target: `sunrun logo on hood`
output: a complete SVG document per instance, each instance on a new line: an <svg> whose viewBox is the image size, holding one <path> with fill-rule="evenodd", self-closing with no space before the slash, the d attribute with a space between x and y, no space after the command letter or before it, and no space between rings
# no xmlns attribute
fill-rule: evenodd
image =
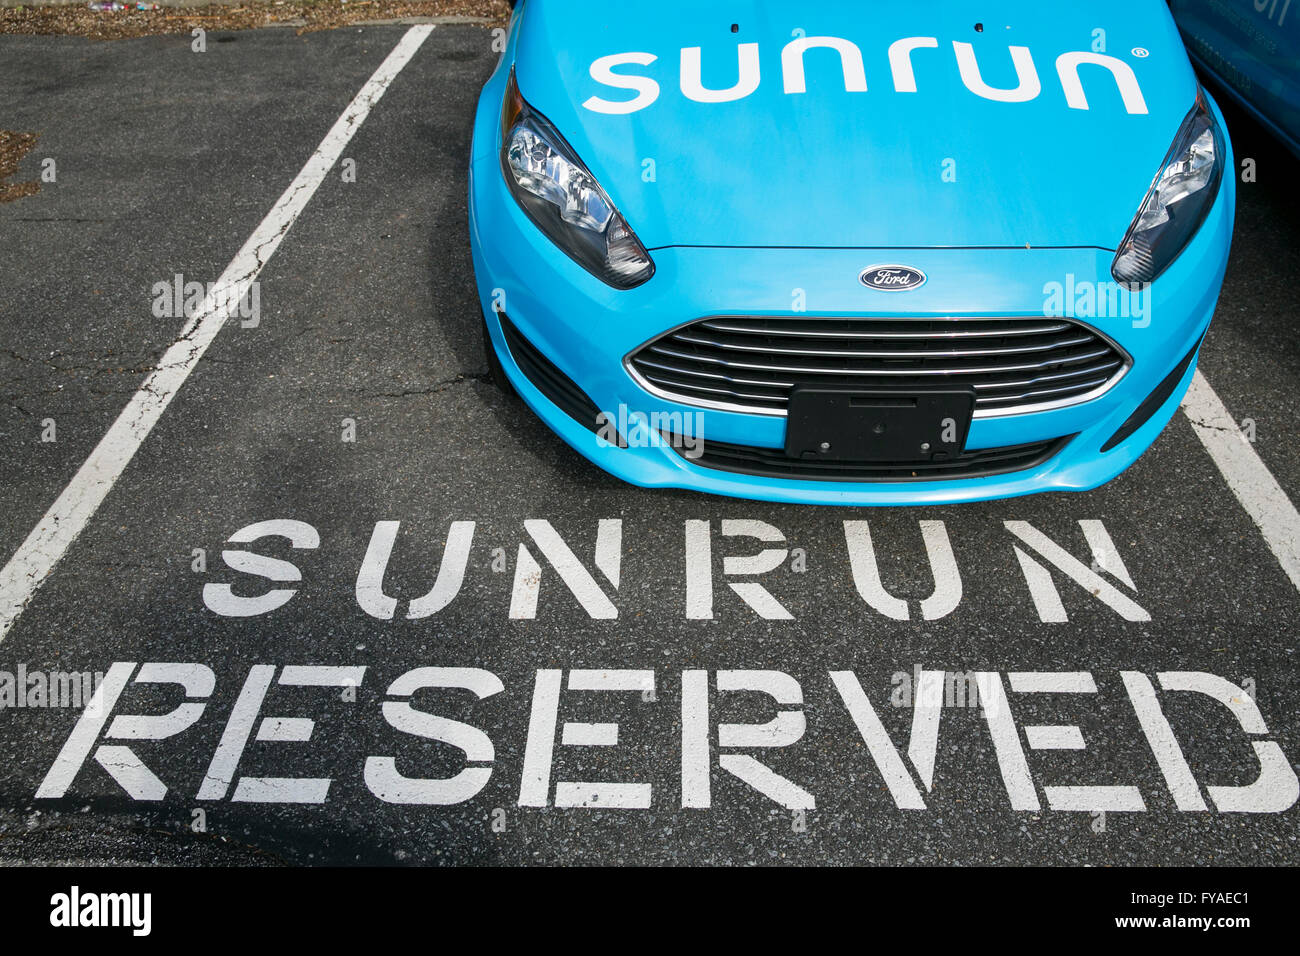
<svg viewBox="0 0 1300 956"><path fill-rule="evenodd" d="M590 111L607 114L630 114L647 108L660 97L660 83L651 76L615 72L615 67L652 65L659 57L649 52L626 52L599 57L588 69L593 80L607 87L636 92L632 99L588 98L582 105ZM1149 111L1134 71L1126 62L1113 56L1089 51L1068 51L1055 58L1055 70L1070 109L1089 110L1078 67L1085 64L1101 67L1110 72L1129 114L1145 114ZM780 56L785 94L806 93L804 57L809 49L828 48L839 54L846 92L866 92L868 88L862 52L856 44L839 36L799 37L786 44ZM1003 102L1027 102L1040 96L1042 85L1029 47L1012 45L1007 47L1018 78L1016 87L1008 89L990 87L983 79L972 43L953 41L952 45L963 85L978 97ZM680 89L684 97L697 102L718 103L740 100L757 91L761 78L758 42L737 44L739 67L737 84L726 90L705 89L702 80L702 47L680 49ZM936 37L906 37L889 44L887 55L895 93L918 92L911 59L913 51L940 47Z"/></svg>

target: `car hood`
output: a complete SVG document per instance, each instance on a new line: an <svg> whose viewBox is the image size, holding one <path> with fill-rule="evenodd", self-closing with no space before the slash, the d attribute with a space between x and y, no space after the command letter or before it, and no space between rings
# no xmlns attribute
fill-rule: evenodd
<svg viewBox="0 0 1300 956"><path fill-rule="evenodd" d="M1194 100L1197 83L1166 5L1155 0L1065 2L803 2L799 0L678 0L641 4L588 0L529 0L521 6L513 53L520 92L566 136L646 246L931 247L1118 246ZM701 87L728 91L741 77L742 44L757 44L758 85L750 94L727 102L699 102L682 92L683 50L699 49ZM794 56L782 53L793 40L830 37L860 50L865 89L848 90L838 50L814 46L803 55L806 92L795 92ZM611 69L620 75L652 78L655 99L632 112L610 112L598 102L634 101L644 94L596 81L592 64L615 54L640 54ZM1019 81L1013 55L1031 61L1040 89L1034 97L1011 102L972 92L971 69L959 66L966 43L987 87L1014 90ZM891 68L890 45L905 38L929 38L910 54L915 92L901 67ZM1062 54L1103 52L1118 73L1133 72L1126 99L1111 67L1090 61L1072 67Z"/></svg>

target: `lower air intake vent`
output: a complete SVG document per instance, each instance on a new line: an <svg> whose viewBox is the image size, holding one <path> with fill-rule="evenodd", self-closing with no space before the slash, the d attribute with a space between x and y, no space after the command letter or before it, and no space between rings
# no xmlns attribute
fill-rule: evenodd
<svg viewBox="0 0 1300 956"><path fill-rule="evenodd" d="M688 460L700 466L755 476L790 479L865 482L931 481L983 477L1024 470L1038 466L1058 454L1074 435L1051 440L969 451L947 461L893 463L812 461L786 457L782 449L704 441L699 456ZM692 445L669 433L664 433L665 441L679 451Z"/></svg>
<svg viewBox="0 0 1300 956"><path fill-rule="evenodd" d="M504 313L499 313L501 327L511 355L520 369L533 385L566 414L588 430L598 432L603 421L602 413L595 403L583 390L552 363L526 338Z"/></svg>

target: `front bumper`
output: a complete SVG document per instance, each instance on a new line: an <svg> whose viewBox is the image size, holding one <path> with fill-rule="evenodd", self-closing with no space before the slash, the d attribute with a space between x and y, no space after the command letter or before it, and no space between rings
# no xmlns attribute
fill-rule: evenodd
<svg viewBox="0 0 1300 956"><path fill-rule="evenodd" d="M609 443L565 413L528 379L507 346L496 310L502 310L529 341L613 419L623 411L697 416L705 440L777 448L784 444L785 418L697 407L659 397L642 388L623 364L627 354L670 329L709 315L791 315L800 304L809 315L892 316L1042 316L1049 282L1082 291L1087 283L1109 283L1113 251L1092 248L875 250L670 247L651 250L657 272L649 282L628 292L611 289L574 263L537 230L504 187L494 149L477 149L470 177L470 233L476 279L491 338L508 377L536 414L579 453L610 473L638 486L682 488L738 497L791 502L869 505L942 503L991 499L1049 490L1086 490L1099 486L1132 465L1166 425L1190 382L1196 364L1190 363L1170 395L1140 428L1103 453L1101 448L1194 347L1210 323L1226 266L1234 207L1234 177L1225 175L1213 209L1192 242L1151 288L1143 317L1086 315L1077 298L1063 313L1102 332L1132 358L1128 372L1102 395L1078 404L1038 412L975 419L967 436L966 449L994 448L1075 435L1063 450L1039 464L1013 473L947 480L846 482L762 477L704 467L662 443L630 440L625 448ZM865 265L900 259L930 276L923 287L904 293L874 293L857 280ZM491 127L477 130L476 145L494 142ZM496 121L480 114L481 127Z"/></svg>

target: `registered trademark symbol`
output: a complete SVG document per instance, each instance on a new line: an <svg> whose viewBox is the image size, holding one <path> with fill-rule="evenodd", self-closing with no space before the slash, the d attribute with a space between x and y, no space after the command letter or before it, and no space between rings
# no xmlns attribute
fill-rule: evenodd
<svg viewBox="0 0 1300 956"><path fill-rule="evenodd" d="M1131 52L1134 57L1141 58L1145 58L1149 56L1149 52L1146 48L1140 47L1134 47Z"/></svg>

